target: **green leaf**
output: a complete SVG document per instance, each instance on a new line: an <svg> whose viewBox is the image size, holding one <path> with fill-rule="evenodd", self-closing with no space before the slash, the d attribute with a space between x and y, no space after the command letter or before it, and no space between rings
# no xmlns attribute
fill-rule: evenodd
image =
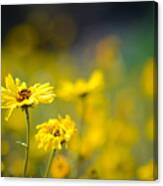
<svg viewBox="0 0 163 186"><path fill-rule="evenodd" d="M19 141L16 141L16 143L21 145L22 146L27 148L27 144L23 142Z"/></svg>

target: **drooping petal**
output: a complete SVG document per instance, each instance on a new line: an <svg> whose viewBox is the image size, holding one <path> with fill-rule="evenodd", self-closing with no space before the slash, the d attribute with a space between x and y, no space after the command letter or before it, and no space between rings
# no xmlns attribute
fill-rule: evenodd
<svg viewBox="0 0 163 186"><path fill-rule="evenodd" d="M8 113L6 117L5 118L6 121L8 121L8 120L11 116L15 108L15 106L12 106L8 111Z"/></svg>

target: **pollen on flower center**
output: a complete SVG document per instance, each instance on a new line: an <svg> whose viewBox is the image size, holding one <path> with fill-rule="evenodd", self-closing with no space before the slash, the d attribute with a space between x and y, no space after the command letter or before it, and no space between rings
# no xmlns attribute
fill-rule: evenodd
<svg viewBox="0 0 163 186"><path fill-rule="evenodd" d="M25 99L29 99L29 98L31 95L31 91L27 89L24 89L18 92L19 96L17 99L18 102L20 102L24 100Z"/></svg>

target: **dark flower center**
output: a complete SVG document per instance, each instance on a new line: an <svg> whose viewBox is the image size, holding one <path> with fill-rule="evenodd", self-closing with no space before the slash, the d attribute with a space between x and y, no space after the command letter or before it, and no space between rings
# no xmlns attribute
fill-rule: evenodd
<svg viewBox="0 0 163 186"><path fill-rule="evenodd" d="M80 98L85 98L89 93L88 92L84 92L78 96L82 97Z"/></svg>
<svg viewBox="0 0 163 186"><path fill-rule="evenodd" d="M58 169L62 170L63 168L63 164L61 163L58 164Z"/></svg>
<svg viewBox="0 0 163 186"><path fill-rule="evenodd" d="M66 140L62 140L61 143L61 145L64 145L66 142Z"/></svg>
<svg viewBox="0 0 163 186"><path fill-rule="evenodd" d="M58 130L56 130L54 134L55 137L60 136L60 131Z"/></svg>
<svg viewBox="0 0 163 186"><path fill-rule="evenodd" d="M18 92L19 96L17 99L18 102L20 102L26 99L30 99L29 98L31 95L31 91L27 89L24 89Z"/></svg>

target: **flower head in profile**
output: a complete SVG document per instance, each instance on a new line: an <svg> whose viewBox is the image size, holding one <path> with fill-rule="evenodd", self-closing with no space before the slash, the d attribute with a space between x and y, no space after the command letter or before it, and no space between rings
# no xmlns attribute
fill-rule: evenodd
<svg viewBox="0 0 163 186"><path fill-rule="evenodd" d="M53 91L53 87L48 83L43 84L37 83L32 86L28 87L25 82L21 82L20 79L16 78L15 81L12 76L9 74L5 79L5 83L6 87L2 87L2 109L7 109L9 110L6 120L10 117L12 113L15 108L22 108L26 106L27 107L38 105L38 104L43 103L45 104L50 103L54 100L55 95Z"/></svg>
<svg viewBox="0 0 163 186"><path fill-rule="evenodd" d="M68 114L64 117L59 116L57 119L49 119L48 121L36 126L36 129L38 129L38 131L36 135L35 136L36 140L38 143L38 148L42 148L46 151L50 149L50 150L54 150L54 149L58 150L62 149L63 145L67 145L67 144L70 140L72 136L76 130L75 123Z"/></svg>
<svg viewBox="0 0 163 186"><path fill-rule="evenodd" d="M89 80L88 81L81 79L77 80L75 83L69 82L71 81L66 81L62 82L62 84L59 90L58 91L58 96L67 101L68 101L74 98L79 97L84 97L94 92L99 90L103 85L104 84L103 75L101 71L99 70L95 70L92 74Z"/></svg>

